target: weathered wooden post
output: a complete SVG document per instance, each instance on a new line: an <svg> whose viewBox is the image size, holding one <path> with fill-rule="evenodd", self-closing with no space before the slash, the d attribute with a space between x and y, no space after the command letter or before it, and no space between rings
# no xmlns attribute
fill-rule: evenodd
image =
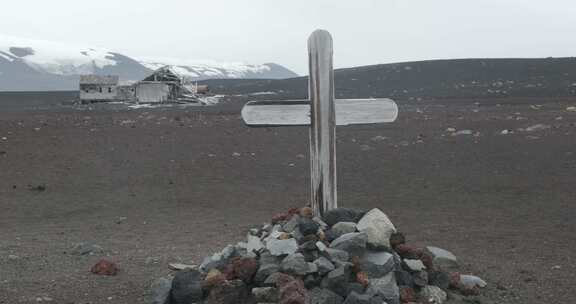
<svg viewBox="0 0 576 304"><path fill-rule="evenodd" d="M246 124L250 126L271 126L310 125L311 206L316 214L320 215L329 210L337 208L336 148L335 133L335 125L366 124L392 122L397 118L398 112L397 106L391 99L334 99L333 51L333 44L331 35L326 30L317 30L310 35L308 42L309 62L309 100L275 101L255 101L249 102L242 108L242 116Z"/></svg>

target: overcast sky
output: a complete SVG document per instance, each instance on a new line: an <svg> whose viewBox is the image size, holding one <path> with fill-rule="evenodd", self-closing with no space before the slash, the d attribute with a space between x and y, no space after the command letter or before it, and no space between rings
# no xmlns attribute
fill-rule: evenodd
<svg viewBox="0 0 576 304"><path fill-rule="evenodd" d="M104 47L133 56L181 58L191 60L240 61L250 63L277 62L301 74L307 74L306 38L315 28L328 29L334 37L336 68L382 63L431 59L483 57L545 57L576 56L576 0L348 0L344 1L334 0L212 0L204 1L182 0L101 0L88 1L68 0L28 0L24 1L4 1L0 6L0 33L25 38L52 40L90 46Z"/></svg>

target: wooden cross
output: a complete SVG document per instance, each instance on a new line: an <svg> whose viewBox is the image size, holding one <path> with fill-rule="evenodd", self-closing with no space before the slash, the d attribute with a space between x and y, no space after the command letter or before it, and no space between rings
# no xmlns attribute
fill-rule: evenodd
<svg viewBox="0 0 576 304"><path fill-rule="evenodd" d="M310 36L308 42L309 64L309 100L271 101L250 101L242 108L242 116L245 123L249 126L283 126L310 125L311 206L316 214L321 216L326 211L337 208L336 156L335 125L341 125L382 123L392 122L397 118L398 108L394 101L387 99L334 99L333 53L332 36L326 30L316 30Z"/></svg>

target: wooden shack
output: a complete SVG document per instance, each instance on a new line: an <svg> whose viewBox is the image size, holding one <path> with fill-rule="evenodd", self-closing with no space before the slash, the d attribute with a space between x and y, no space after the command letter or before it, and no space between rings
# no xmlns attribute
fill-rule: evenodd
<svg viewBox="0 0 576 304"><path fill-rule="evenodd" d="M85 102L112 101L117 99L117 88L119 80L119 76L109 75L102 76L100 75L81 75L79 87L80 87L80 101Z"/></svg>

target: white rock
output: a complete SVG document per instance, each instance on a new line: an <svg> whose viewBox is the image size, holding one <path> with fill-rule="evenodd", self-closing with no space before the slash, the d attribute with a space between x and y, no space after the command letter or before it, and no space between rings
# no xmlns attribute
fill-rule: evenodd
<svg viewBox="0 0 576 304"><path fill-rule="evenodd" d="M474 288L476 287L483 288L487 286L487 283L479 277L471 275L460 275L460 281L465 287L470 288Z"/></svg>
<svg viewBox="0 0 576 304"><path fill-rule="evenodd" d="M429 285L424 288L421 289L420 293L420 297L423 301L424 303L439 304L446 302L447 298L447 293L443 291L443 290L436 286L431 286Z"/></svg>
<svg viewBox="0 0 576 304"><path fill-rule="evenodd" d="M261 242L259 237L252 235L249 234L247 237L248 242L247 243L247 248L248 252L256 252L260 250L263 247L262 242Z"/></svg>
<svg viewBox="0 0 576 304"><path fill-rule="evenodd" d="M270 252L272 255L276 256L293 254L297 251L298 247L297 241L295 239L291 238L292 239L281 240L275 239L271 239L267 241L266 247Z"/></svg>
<svg viewBox="0 0 576 304"><path fill-rule="evenodd" d="M339 222L332 226L332 230L336 235L336 237L349 233L356 232L356 223L352 222Z"/></svg>
<svg viewBox="0 0 576 304"><path fill-rule="evenodd" d="M399 289L397 285L394 273L393 272L381 278L374 279L370 279L368 288L366 290L366 294L373 295L380 295L386 300L399 299Z"/></svg>
<svg viewBox="0 0 576 304"><path fill-rule="evenodd" d="M404 259L404 263L413 271L421 271L427 269L421 260L413 259Z"/></svg>
<svg viewBox="0 0 576 304"><path fill-rule="evenodd" d="M390 247L389 239L392 234L396 232L396 229L388 217L379 209L375 208L366 213L358 223L357 226L358 231L366 233L367 237L367 243L372 246L377 247Z"/></svg>

